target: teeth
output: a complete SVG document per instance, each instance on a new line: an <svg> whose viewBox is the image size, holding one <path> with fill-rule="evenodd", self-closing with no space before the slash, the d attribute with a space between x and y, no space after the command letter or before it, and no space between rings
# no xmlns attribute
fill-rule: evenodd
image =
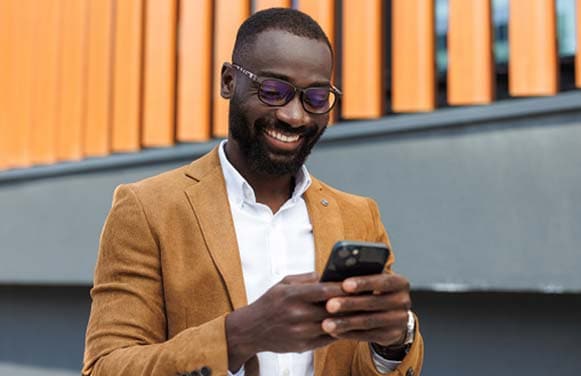
<svg viewBox="0 0 581 376"><path fill-rule="evenodd" d="M301 137L298 135L288 136L276 131L272 129L267 129L266 132L268 135L280 141L288 143L295 142Z"/></svg>

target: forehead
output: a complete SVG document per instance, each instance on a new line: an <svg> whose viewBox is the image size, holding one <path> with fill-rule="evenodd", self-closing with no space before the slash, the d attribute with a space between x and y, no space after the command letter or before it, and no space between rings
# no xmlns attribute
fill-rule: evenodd
<svg viewBox="0 0 581 376"><path fill-rule="evenodd" d="M258 34L254 43L250 46L247 61L248 68L253 70L259 75L270 72L285 76L292 82L299 86L307 86L314 82L330 82L332 67L332 57L329 48L325 42L295 35L285 31L277 30L268 30Z"/></svg>

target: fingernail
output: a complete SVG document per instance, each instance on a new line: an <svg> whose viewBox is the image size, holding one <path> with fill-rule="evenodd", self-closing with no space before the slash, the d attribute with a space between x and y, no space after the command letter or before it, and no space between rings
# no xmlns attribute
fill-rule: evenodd
<svg viewBox="0 0 581 376"><path fill-rule="evenodd" d="M323 322L323 329L327 332L331 332L335 330L336 329L336 325L334 322L330 320L327 320Z"/></svg>
<svg viewBox="0 0 581 376"><path fill-rule="evenodd" d="M344 282L344 288L348 290L355 290L357 287L357 283L355 281L351 280L348 280Z"/></svg>
<svg viewBox="0 0 581 376"><path fill-rule="evenodd" d="M337 300L330 300L327 304L327 308L328 312L333 313L339 311L341 305L340 304Z"/></svg>

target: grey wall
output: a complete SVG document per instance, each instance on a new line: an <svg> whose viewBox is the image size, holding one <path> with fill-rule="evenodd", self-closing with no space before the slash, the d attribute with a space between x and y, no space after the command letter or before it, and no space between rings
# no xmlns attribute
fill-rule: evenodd
<svg viewBox="0 0 581 376"><path fill-rule="evenodd" d="M581 134L581 92L574 92L551 98L515 100L490 106L441 110L432 114L396 116L377 120L332 126L308 162L311 173L342 189L376 198L396 252L396 270L410 277L414 291L414 309L419 313L426 342L426 375L514 375L581 374L581 350L578 339L581 320L581 230ZM120 155L74 163L0 173L0 375L78 375L82 354L83 336L90 304L88 297L100 229L111 202L112 190L120 183L134 181L183 164L213 148L215 141L206 144L180 145L171 149L154 149L131 155Z"/></svg>
<svg viewBox="0 0 581 376"><path fill-rule="evenodd" d="M376 198L380 205L384 222L392 237L399 270L409 275L416 287L427 289L462 290L492 290L581 291L581 173L581 118L576 115L569 118L561 117L538 119L514 120L475 127L449 128L372 138L349 144L340 143L323 145L311 160L310 167L320 177L336 186Z"/></svg>

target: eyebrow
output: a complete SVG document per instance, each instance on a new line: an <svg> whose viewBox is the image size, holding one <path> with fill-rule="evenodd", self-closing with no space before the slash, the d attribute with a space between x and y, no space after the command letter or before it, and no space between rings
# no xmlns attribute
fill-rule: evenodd
<svg viewBox="0 0 581 376"><path fill-rule="evenodd" d="M255 74L259 77L266 77L275 78L286 81L290 83L294 84L290 78L290 77L283 74L266 70L267 71L259 71ZM320 82L315 82L310 84L306 88L310 87L327 86L331 86L331 82L329 81L318 81Z"/></svg>

